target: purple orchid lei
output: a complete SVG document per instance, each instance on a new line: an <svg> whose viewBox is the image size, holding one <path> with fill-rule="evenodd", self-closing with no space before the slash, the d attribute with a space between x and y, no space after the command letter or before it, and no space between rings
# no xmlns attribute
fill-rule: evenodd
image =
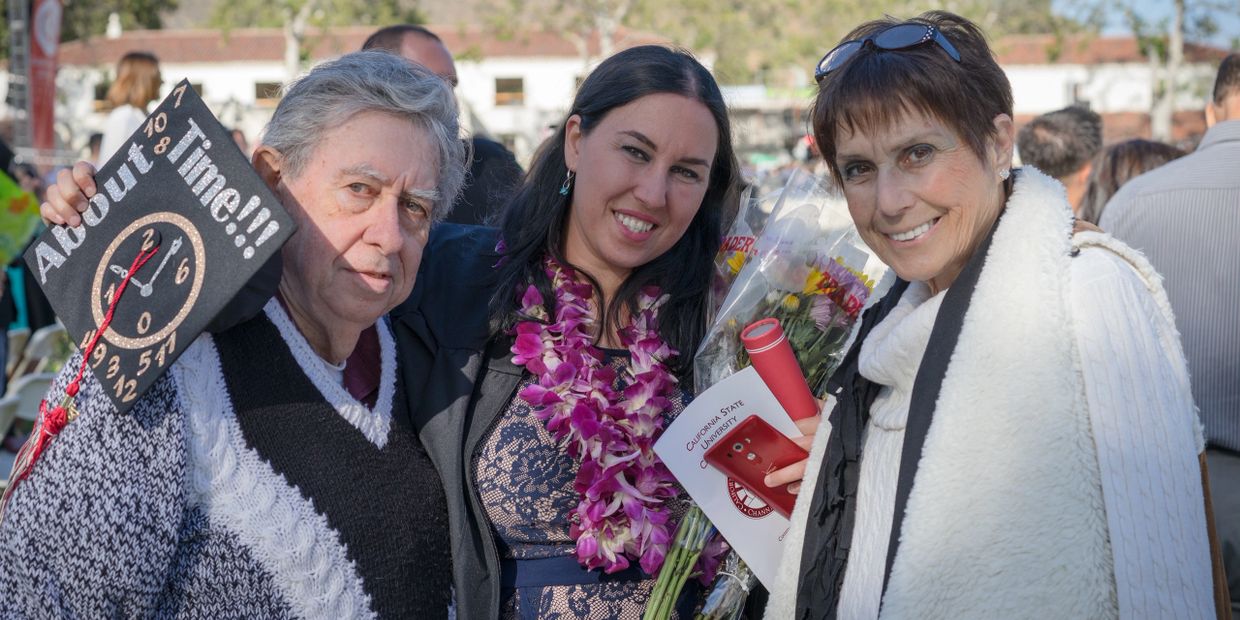
<svg viewBox="0 0 1240 620"><path fill-rule="evenodd" d="M657 331L657 311L668 299L655 287L646 287L640 292L637 311L628 326L620 330L619 339L630 354L630 363L621 378L622 389L615 389L617 376L593 342L595 316L592 286L578 281L574 272L548 257L543 265L554 286L554 321L549 317L544 298L532 284L521 292L521 314L528 319L517 323L512 361L539 379L519 392L567 453L581 462L574 486L581 500L569 515L578 561L588 569L602 568L607 574L625 570L635 558L646 573L654 576L663 563L672 538L666 501L678 495L673 476L652 450L664 426L663 416L678 381L662 362L678 353L663 341Z"/></svg>

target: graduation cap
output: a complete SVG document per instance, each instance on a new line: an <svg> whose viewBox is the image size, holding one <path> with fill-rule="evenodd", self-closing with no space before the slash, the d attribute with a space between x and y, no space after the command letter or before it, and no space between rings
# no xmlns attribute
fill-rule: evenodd
<svg viewBox="0 0 1240 620"><path fill-rule="evenodd" d="M92 371L120 413L125 413L275 255L294 230L295 224L188 82L182 80L95 177L98 193L90 199L81 224L74 228L55 226L41 234L24 256L67 331L87 356L84 366Z"/></svg>
<svg viewBox="0 0 1240 620"><path fill-rule="evenodd" d="M183 79L96 175L97 194L90 199L79 227L53 226L37 237L24 256L61 321L85 355L79 369L56 406L43 400L34 432L18 454L11 479L0 501L0 517L14 488L26 477L46 445L76 416L74 401L83 372L92 371L119 413L124 414L222 312L233 323L239 314L238 303L261 306L275 289L278 251L295 229L294 223L187 81ZM237 293L256 284L263 292Z"/></svg>

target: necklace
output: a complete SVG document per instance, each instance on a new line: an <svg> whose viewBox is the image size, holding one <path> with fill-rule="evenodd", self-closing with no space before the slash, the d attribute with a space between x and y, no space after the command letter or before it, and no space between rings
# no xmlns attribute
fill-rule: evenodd
<svg viewBox="0 0 1240 620"><path fill-rule="evenodd" d="M677 495L672 475L652 449L664 425L663 416L678 381L662 362L677 354L662 340L657 331L657 313L667 299L656 286L643 289L630 324L619 331L620 344L630 353L630 363L620 376L603 361L604 357L593 341L596 314L592 287L577 280L574 272L548 257L543 264L554 288L554 321L538 289L532 285L518 291L523 320L516 324L512 360L539 379L519 393L567 453L581 463L573 486L581 499L569 516L578 561L588 569L603 568L608 574L626 569L636 559L647 574L654 575L662 564L672 538L666 501Z"/></svg>

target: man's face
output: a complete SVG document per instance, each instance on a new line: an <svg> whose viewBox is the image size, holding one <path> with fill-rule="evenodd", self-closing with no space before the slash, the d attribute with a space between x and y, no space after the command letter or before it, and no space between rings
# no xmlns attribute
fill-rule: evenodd
<svg viewBox="0 0 1240 620"><path fill-rule="evenodd" d="M421 65L448 82L454 87L458 84L458 80L454 63L451 55L441 42L419 34L405 34L400 50L400 55L408 60Z"/></svg>
<svg viewBox="0 0 1240 620"><path fill-rule="evenodd" d="M359 114L325 135L298 176L281 178L276 188L281 200L298 224L298 230L283 248L284 274L280 289L286 301L302 315L329 327L341 324L370 325L410 294L428 235L439 171L435 146L425 131L406 120L377 111Z"/></svg>

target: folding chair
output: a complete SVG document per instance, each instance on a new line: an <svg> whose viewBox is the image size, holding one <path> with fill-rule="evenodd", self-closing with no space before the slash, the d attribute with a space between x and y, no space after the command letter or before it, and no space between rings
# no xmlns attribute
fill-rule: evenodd
<svg viewBox="0 0 1240 620"><path fill-rule="evenodd" d="M64 327L58 323L38 329L32 334L26 347L24 355L12 377L15 379L26 373L41 373L46 369L52 357L55 353L57 343L68 337Z"/></svg>
<svg viewBox="0 0 1240 620"><path fill-rule="evenodd" d="M31 334L29 328L24 327L8 331L8 345L7 360L5 360L5 371L10 378L16 366L22 358Z"/></svg>
<svg viewBox="0 0 1240 620"><path fill-rule="evenodd" d="M6 436L13 423L20 404L20 400L16 395L0 398L0 439ZM3 471L0 467L0 476L7 475L7 471Z"/></svg>
<svg viewBox="0 0 1240 620"><path fill-rule="evenodd" d="M9 396L18 400L15 418L19 420L23 420L32 422L36 421L39 414L39 405L47 393L57 375L53 373L39 373L26 375L17 379L9 388Z"/></svg>

